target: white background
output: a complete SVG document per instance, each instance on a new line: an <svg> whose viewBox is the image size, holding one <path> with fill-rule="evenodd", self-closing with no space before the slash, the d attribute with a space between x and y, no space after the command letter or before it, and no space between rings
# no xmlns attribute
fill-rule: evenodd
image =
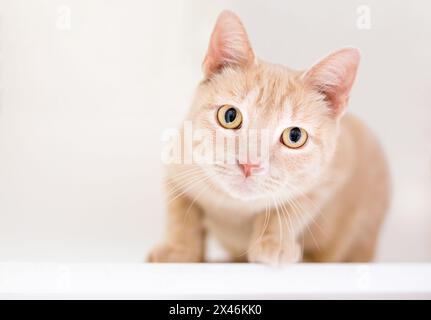
<svg viewBox="0 0 431 320"><path fill-rule="evenodd" d="M178 126L188 107L195 86L201 75L200 68L212 27L218 13L225 8L233 9L243 18L257 55L267 60L288 65L293 68L305 68L327 53L345 45L353 45L362 49L363 59L351 99L350 110L363 118L379 136L387 152L393 175L393 203L382 234L378 261L431 261L431 12L429 1L366 1L371 11L371 30L362 30L357 27L357 9L363 1L280 1L84 1L0 0L0 261L82 261L137 262L142 260L149 248L161 238L164 218L163 197L161 190L160 136L165 129Z"/></svg>

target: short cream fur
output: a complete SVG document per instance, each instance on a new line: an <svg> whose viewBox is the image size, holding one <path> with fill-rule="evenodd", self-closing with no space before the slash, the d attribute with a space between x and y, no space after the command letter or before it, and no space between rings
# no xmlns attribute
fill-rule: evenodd
<svg viewBox="0 0 431 320"><path fill-rule="evenodd" d="M211 165L185 164L167 166L166 189L170 197L167 206L167 228L164 240L151 251L148 260L152 262L205 262L205 237L208 232L213 233L230 255L233 261L258 262L275 265L303 261L334 262L365 262L373 258L380 228L389 203L390 189L389 175L384 154L375 136L360 120L345 112L360 59L359 50L352 48L341 49L322 59L306 71L298 71L263 61L255 56L242 23L234 13L224 10L217 20L203 65L204 78L197 88L196 95L186 120L192 121L194 127L216 130L219 125L216 120L217 107L233 103L243 114L243 125L235 131L236 135L245 135L249 129L269 129L272 137L269 153L269 162L258 164L266 169L265 174L247 176L245 181L243 167L239 164L215 164ZM279 141L284 129L295 126L305 130L308 134L307 142L301 148L291 149Z"/></svg>

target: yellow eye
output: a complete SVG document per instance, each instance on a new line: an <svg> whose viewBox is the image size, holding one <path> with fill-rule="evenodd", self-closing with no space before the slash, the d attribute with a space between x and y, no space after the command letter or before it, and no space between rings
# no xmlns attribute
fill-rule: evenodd
<svg viewBox="0 0 431 320"><path fill-rule="evenodd" d="M281 137L281 140L283 144L292 149L297 149L301 147L306 143L308 139L308 135L307 133L304 129L297 127L291 127L284 130Z"/></svg>
<svg viewBox="0 0 431 320"><path fill-rule="evenodd" d="M227 129L239 129L242 123L242 115L239 109L230 105L224 105L218 109L217 116L218 121L221 126Z"/></svg>

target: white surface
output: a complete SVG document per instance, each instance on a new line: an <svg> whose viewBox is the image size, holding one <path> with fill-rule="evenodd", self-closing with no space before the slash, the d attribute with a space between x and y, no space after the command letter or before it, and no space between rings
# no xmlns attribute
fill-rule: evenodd
<svg viewBox="0 0 431 320"><path fill-rule="evenodd" d="M351 110L362 117L377 133L387 151L393 175L393 205L385 225L379 252L379 261L431 261L431 105L431 1L419 0L414 2L386 0L366 1L371 10L371 30L360 30L356 27L357 9L364 1L325 0L217 1L174 1L0 0L0 261L118 262L139 262L162 235L164 216L161 190L160 136L164 130L178 125L187 109L194 87L201 76L200 67L215 18L222 8L232 8L242 17L258 55L265 59L298 68L305 68L330 51L346 45L361 47L363 58L351 100Z"/></svg>
<svg viewBox="0 0 431 320"><path fill-rule="evenodd" d="M0 263L0 298L12 299L19 298L87 298L150 299L154 298L163 299L171 298L176 299L186 298L205 299L290 299L339 298L343 299L356 298L360 299L407 298L431 298L431 264L353 264L349 265L331 264L300 264L282 268L274 268L250 264L93 264L26 264Z"/></svg>

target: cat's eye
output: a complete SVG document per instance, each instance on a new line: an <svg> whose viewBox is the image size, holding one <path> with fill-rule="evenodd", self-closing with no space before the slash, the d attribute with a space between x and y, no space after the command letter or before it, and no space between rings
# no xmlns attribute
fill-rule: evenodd
<svg viewBox="0 0 431 320"><path fill-rule="evenodd" d="M239 109L230 105L223 105L218 109L217 113L217 117L219 124L223 127L227 129L237 129L241 127L242 121L242 115Z"/></svg>
<svg viewBox="0 0 431 320"><path fill-rule="evenodd" d="M308 139L308 135L307 133L304 129L297 127L291 127L284 130L281 137L281 140L283 144L292 149L297 149L301 147L306 143Z"/></svg>

